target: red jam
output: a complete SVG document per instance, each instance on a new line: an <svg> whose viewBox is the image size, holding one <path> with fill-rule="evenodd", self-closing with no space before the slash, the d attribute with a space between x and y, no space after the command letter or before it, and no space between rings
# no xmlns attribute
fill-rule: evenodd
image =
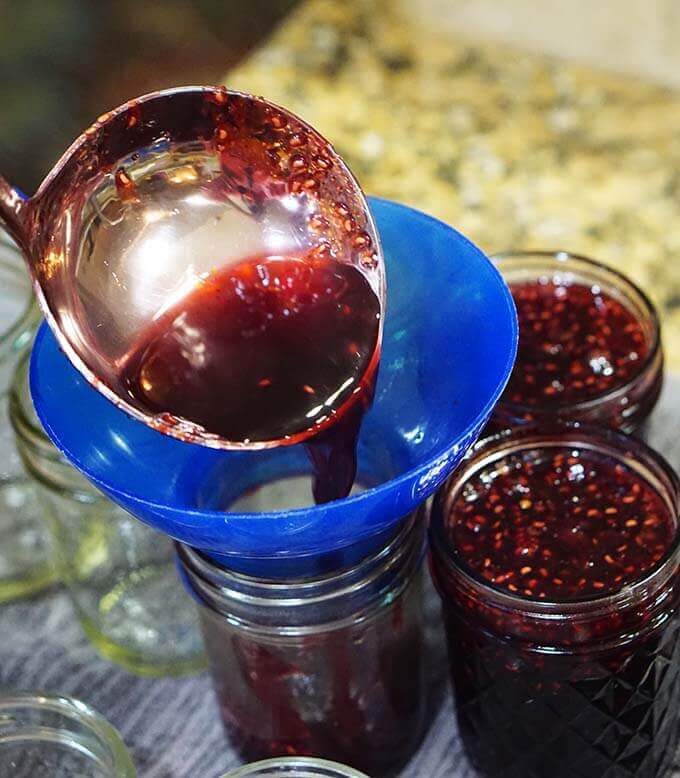
<svg viewBox="0 0 680 778"><path fill-rule="evenodd" d="M517 361L504 398L511 402L532 405L579 403L600 395L626 383L637 374L649 351L649 345L643 328L629 308L595 286L536 281L509 285L517 309L520 335Z"/></svg>
<svg viewBox="0 0 680 778"><path fill-rule="evenodd" d="M148 327L127 357L121 379L130 396L152 412L180 417L234 442L283 441L316 426L322 434L310 443L310 454L317 473L315 496L319 502L344 497L350 491L356 470L356 440L364 409L370 401L377 354L381 303L363 274L353 266L310 253L304 256L259 256L213 273Z"/></svg>
<svg viewBox="0 0 680 778"><path fill-rule="evenodd" d="M263 641L234 633L226 642L225 628L210 614L202 614L203 629L215 688L223 720L232 745L246 762L277 756L293 755L316 756L348 764L375 778L395 776L413 754L421 738L423 726L423 686L424 650L418 619L401 604L395 607L391 617L363 630L349 627L336 633L307 638L287 639L268 645Z"/></svg>
<svg viewBox="0 0 680 778"><path fill-rule="evenodd" d="M525 427L485 443L434 503L431 527L432 572L442 598L458 727L468 756L483 778L625 778L663 778L672 767L680 715L680 585L676 532L680 486L669 468L639 441L594 428L561 435Z"/></svg>
<svg viewBox="0 0 680 778"><path fill-rule="evenodd" d="M494 425L501 428L544 418L595 422L630 432L643 422L657 401L662 381L662 358L660 350L655 348L652 327L653 309L644 315L614 293L607 292L596 282L570 282L547 274L535 280L509 283L518 314L519 336L517 360L508 385L494 413ZM648 305L641 294L631 286L632 292Z"/></svg>
<svg viewBox="0 0 680 778"><path fill-rule="evenodd" d="M483 471L467 484L451 507L448 519L448 530L457 555L465 566L484 579L511 592L534 598L561 600L590 596L617 591L658 564L674 540L675 526L667 505L655 489L630 468L601 453L586 449L559 447L541 450L527 450L504 458L501 465L495 462L493 477Z"/></svg>

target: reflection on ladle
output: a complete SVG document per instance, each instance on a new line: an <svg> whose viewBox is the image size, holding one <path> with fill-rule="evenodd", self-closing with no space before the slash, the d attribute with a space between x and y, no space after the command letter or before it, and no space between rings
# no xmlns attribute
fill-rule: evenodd
<svg viewBox="0 0 680 778"><path fill-rule="evenodd" d="M192 87L150 94L104 115L75 141L32 198L25 200L0 177L0 215L23 249L45 316L69 359L100 392L136 418L172 436L216 448L262 448L305 441L369 400L380 349L384 300L384 269L378 238L362 191L340 158L316 131L288 112L259 98L212 87ZM253 352L263 354L265 342L270 349L263 363L270 368L277 357L289 364L288 383L299 376L300 389L296 409L322 406L324 413L290 413L291 426L258 427L256 435L243 420L246 407L256 414L259 397L272 410L271 395L262 394L270 375L258 375ZM197 414L185 392L199 390L186 376L190 365L209 390L198 400L228 403L233 424L212 424L210 414ZM213 342L220 315L246 317L219 330L227 348L200 374ZM143 371L131 380L130 365L145 362L155 369L156 388L145 390ZM342 316L365 329L337 340L324 336L336 330ZM318 376L303 374L303 365L320 365ZM159 375L173 391L157 393ZM217 371L238 380L221 384ZM346 285L356 290L353 302L348 302ZM242 377L258 380L250 392ZM179 362L181 369L172 376L167 370ZM252 331L251 349L242 334ZM274 369L283 377L287 370L278 363ZM332 309L334 318L318 321ZM288 394L278 391L282 405Z"/></svg>

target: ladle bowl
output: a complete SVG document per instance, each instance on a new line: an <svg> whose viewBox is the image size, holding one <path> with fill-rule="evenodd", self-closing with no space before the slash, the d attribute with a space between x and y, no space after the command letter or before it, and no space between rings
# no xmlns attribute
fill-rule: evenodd
<svg viewBox="0 0 680 778"><path fill-rule="evenodd" d="M381 364L373 407L367 412L360 435L358 482L364 490L345 499L314 506L309 489L301 503L291 507L285 479L309 477L309 464L301 446L255 452L225 452L181 442L154 431L110 403L71 366L48 328L42 326L32 354L31 385L35 408L49 436L75 466L112 499L140 519L175 538L209 552L210 556L246 571L256 571L274 559L280 572L304 559L317 560L321 555L365 552L430 495L456 467L485 424L510 375L517 346L517 321L511 295L497 270L479 250L454 229L411 208L384 200L369 198L384 248L389 291ZM281 502L259 512L244 510L259 487L281 481Z"/></svg>
<svg viewBox="0 0 680 778"><path fill-rule="evenodd" d="M190 420L151 406L129 390L121 376L140 333L211 274L253 256L311 252L358 268L383 304L385 295L383 254L361 187L327 141L301 119L264 99L215 87L188 87L149 94L101 116L65 153L34 196L27 200L0 177L0 216L24 252L41 308L61 348L84 378L113 403L138 420L169 435L216 448L262 448L294 444L319 432L313 421L279 440L228 440ZM374 353L381 347L379 332Z"/></svg>

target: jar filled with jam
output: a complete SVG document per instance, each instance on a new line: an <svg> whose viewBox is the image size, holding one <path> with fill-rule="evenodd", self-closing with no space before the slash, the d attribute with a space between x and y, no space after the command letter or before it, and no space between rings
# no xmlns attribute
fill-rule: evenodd
<svg viewBox="0 0 680 778"><path fill-rule="evenodd" d="M426 691L422 588L424 522L421 514L411 516L388 543L357 563L318 577L261 578L224 569L189 547L178 545L180 566L190 590L198 602L207 654L223 721L230 739L244 761L288 755L314 756L347 764L375 778L394 775L405 765L421 741L426 713Z"/></svg>
<svg viewBox="0 0 680 778"><path fill-rule="evenodd" d="M670 467L644 443L614 431L577 425L547 429L528 426L484 440L434 500L431 525L431 568L443 605L456 714L466 753L485 778L588 778L615 777L663 778L673 765L680 714L679 568L678 519L680 484Z"/></svg>
<svg viewBox="0 0 680 778"><path fill-rule="evenodd" d="M638 431L658 401L663 379L663 357L658 316L650 300L633 282L618 272L595 261L565 252L507 252L492 258L509 285L517 309L519 324L519 342L517 360L507 388L493 414L491 430L532 422L548 422L557 419L601 424L627 432Z"/></svg>

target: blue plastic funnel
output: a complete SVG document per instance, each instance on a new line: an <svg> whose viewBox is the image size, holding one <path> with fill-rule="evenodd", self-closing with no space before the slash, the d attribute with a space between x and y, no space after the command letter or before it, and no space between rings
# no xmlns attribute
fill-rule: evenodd
<svg viewBox="0 0 680 778"><path fill-rule="evenodd" d="M387 310L380 371L374 405L364 419L359 446L359 481L367 490L343 500L314 506L310 495L307 507L257 513L232 512L228 507L245 493L266 482L310 471L301 446L258 452L224 452L186 443L160 434L115 407L83 379L60 351L48 327L42 325L32 355L31 386L36 410L49 436L75 466L114 501L148 524L233 566L249 569L263 559L292 560L366 546L389 530L430 495L455 468L484 425L509 376L516 352L517 322L511 295L497 271L479 250L454 229L415 210L386 200L370 199L384 249L388 281Z"/></svg>

